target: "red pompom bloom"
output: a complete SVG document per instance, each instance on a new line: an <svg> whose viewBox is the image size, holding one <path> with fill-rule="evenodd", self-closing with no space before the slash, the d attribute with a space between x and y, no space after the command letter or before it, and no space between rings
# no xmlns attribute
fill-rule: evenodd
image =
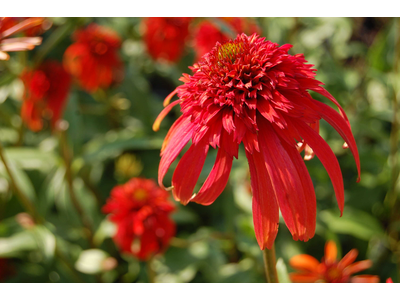
<svg viewBox="0 0 400 300"><path fill-rule="evenodd" d="M203 55L207 53L215 46L217 42L224 43L230 39L226 32L224 32L213 23L207 20L200 23L195 34L195 46L194 48L196 52L196 60L200 60ZM260 34L260 29L254 21L254 20L248 18L230 17L226 17L224 18L219 18L221 22L224 22L224 25L228 27L235 35L237 34L244 33L248 34L255 33Z"/></svg>
<svg viewBox="0 0 400 300"><path fill-rule="evenodd" d="M103 213L111 213L110 220L117 225L117 232L113 239L123 252L131 253L142 260L148 259L153 255L164 251L168 245L170 240L175 234L175 223L170 219L170 214L174 209L174 205L168 200L169 194L165 191L158 187L154 181L149 179L134 178L125 184L114 187L106 204L103 208Z"/></svg>
<svg viewBox="0 0 400 300"><path fill-rule="evenodd" d="M27 18L23 21L19 23L13 18L7 17L0 17L0 60L9 60L9 55L5 52L21 51L32 50L35 46L40 45L42 41L42 37L28 37L8 38L13 35L21 32L25 32L31 30L36 27L41 25L45 19L39 17L31 18Z"/></svg>
<svg viewBox="0 0 400 300"><path fill-rule="evenodd" d="M325 257L322 258L321 263L316 259L310 255L304 254L297 255L291 258L289 262L291 267L301 272L298 273L290 273L291 282L302 283L324 282L327 283L379 283L379 277L374 275L363 275L351 276L354 274L372 267L372 262L369 260L365 260L354 263L358 253L357 249L353 249L349 252L339 261L337 261L337 249L336 244L332 241L328 241L325 246Z"/></svg>
<svg viewBox="0 0 400 300"><path fill-rule="evenodd" d="M78 30L74 33L73 38L76 42L67 48L64 54L64 66L69 73L75 77L82 88L89 92L94 92L99 88L108 88L112 83L121 81L123 77L123 67L121 61L117 52L121 45L121 41L118 35L113 31L108 28L103 27L93 23L83 30Z"/></svg>
<svg viewBox="0 0 400 300"><path fill-rule="evenodd" d="M183 203L194 202L209 206L221 193L227 184L233 158L238 156L239 144L243 142L250 169L253 198L253 217L256 236L261 249L271 248L277 234L279 219L279 209L294 239L306 241L314 236L316 223L316 198L311 179L299 152L305 145L311 147L326 168L333 184L340 210L344 208L344 191L342 175L337 159L330 148L318 133L318 122L322 117L337 130L349 146L354 156L359 172L359 160L357 148L347 117L338 103L321 85L322 83L314 79L315 73L302 54L292 55L287 54L292 45L279 46L254 34L249 37L242 33L233 41L217 45L197 64L191 68L195 75L184 74L181 79L184 83L166 98L166 105L176 92L180 99L170 104L161 112L152 129L157 130L162 119L175 105L180 104L183 115L173 124L165 139L161 152L158 180L161 187L165 175L171 164L188 142L192 139L192 145L180 160L172 177L173 196ZM218 148L217 158L209 176L197 194L192 194L206 158L209 147ZM337 105L342 115L327 105L313 99L307 90L312 90L325 96ZM302 142L302 147L298 147L297 142Z"/></svg>
<svg viewBox="0 0 400 300"><path fill-rule="evenodd" d="M186 40L189 32L188 30L189 24L192 18L188 17L153 17L144 19L145 34L144 38L149 54L155 59L164 59L170 62L175 62L179 60L183 52Z"/></svg>
<svg viewBox="0 0 400 300"><path fill-rule="evenodd" d="M21 116L23 120L32 131L40 131L43 127L43 118L51 120L51 125L54 129L55 124L62 116L62 114L69 91L71 81L70 76L63 68L61 64L55 61L47 61L34 70L26 69L21 75L21 80L23 81L25 89L23 97L23 102L21 110Z"/></svg>

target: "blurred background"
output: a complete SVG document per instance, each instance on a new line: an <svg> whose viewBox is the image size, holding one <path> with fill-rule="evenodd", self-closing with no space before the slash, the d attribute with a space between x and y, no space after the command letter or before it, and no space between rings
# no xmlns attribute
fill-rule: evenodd
<svg viewBox="0 0 400 300"><path fill-rule="evenodd" d="M152 130L152 124L163 108L163 101L179 84L182 73L192 74L188 67L214 46L216 41L224 42L242 32L249 34L256 33L278 44L293 44L290 54L304 53L306 59L318 69L316 79L325 83L325 88L337 99L348 115L361 158L361 182L357 183L356 167L350 151L342 148L343 141L334 129L322 120L320 134L329 144L338 158L343 173L345 189L345 209L341 218L329 176L316 156L306 164L314 184L317 200L317 228L315 237L306 243L293 240L282 219L276 241L277 267L281 282L288 282L289 259L297 254L307 253L321 260L326 240L336 241L340 258L354 247L360 252L357 260L370 259L374 264L366 273L379 276L382 283L389 277L399 283L400 257L399 128L400 120L399 103L400 79L398 68L400 52L399 41L399 20L395 18L88 18L46 18L30 32L20 30L14 37L42 37L41 43L25 48L30 51L7 52L4 41L2 48L10 56L8 60L0 60L0 140L7 167L0 161L0 282L265 282L262 253L255 239L251 209L251 192L247 162L243 150L234 162L228 185L220 197L209 207L192 203L186 206L177 203L171 217L176 226L176 232L162 252L148 260L139 260L136 256L121 251L112 239L117 227L102 210L114 187L125 183L134 177L156 179L162 143L171 125L181 115L177 107L165 118L158 133ZM48 86L34 76L28 79L29 70L38 70L50 78L50 83L66 93L59 106L52 104ZM58 63L70 77L64 81L57 76L54 84L43 65L48 59ZM203 183L215 161L216 151L211 151L199 180ZM103 33L95 33L94 38L83 33L94 24L101 27ZM170 184L175 161L163 182ZM321 95L311 94L314 98L328 103ZM13 26L27 18L15 18ZM106 52L110 54L106 59L98 58ZM7 31L3 21L0 34ZM102 75L89 80L92 73ZM86 58L87 65L77 65ZM92 50L84 50L84 43Z"/></svg>

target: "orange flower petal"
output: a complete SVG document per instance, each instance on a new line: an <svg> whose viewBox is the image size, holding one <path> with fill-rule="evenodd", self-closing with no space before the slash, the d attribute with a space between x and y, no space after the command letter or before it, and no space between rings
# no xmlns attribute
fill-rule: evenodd
<svg viewBox="0 0 400 300"><path fill-rule="evenodd" d="M289 263L291 267L295 269L304 271L317 272L317 271L319 264L320 264L318 260L311 256L306 254L301 254L295 256L290 259Z"/></svg>
<svg viewBox="0 0 400 300"><path fill-rule="evenodd" d="M305 274L295 273L291 273L289 274L290 280L294 283L312 283L316 282L320 280L320 277L316 274Z"/></svg>
<svg viewBox="0 0 400 300"><path fill-rule="evenodd" d="M372 265L372 261L370 260L364 260L352 264L345 268L343 272L349 275L365 270L371 267Z"/></svg>
<svg viewBox="0 0 400 300"><path fill-rule="evenodd" d="M335 262L337 258L337 247L334 241L328 241L325 246L325 262L326 264L330 264Z"/></svg>
<svg viewBox="0 0 400 300"><path fill-rule="evenodd" d="M379 283L379 277L374 275L359 275L351 278L350 281L352 283Z"/></svg>
<svg viewBox="0 0 400 300"><path fill-rule="evenodd" d="M354 262L358 254L358 253L357 249L353 249L347 253L338 264L338 268L341 269L343 269L347 267L352 263Z"/></svg>

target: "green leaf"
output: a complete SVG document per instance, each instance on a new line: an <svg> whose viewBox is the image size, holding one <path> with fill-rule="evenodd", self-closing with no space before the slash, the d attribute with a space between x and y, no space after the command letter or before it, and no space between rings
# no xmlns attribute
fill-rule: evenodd
<svg viewBox="0 0 400 300"><path fill-rule="evenodd" d="M384 234L384 230L379 222L376 218L369 214L360 210L356 210L349 207L346 207L342 217L340 217L338 213L328 210L321 211L319 214L320 219L327 225L330 230L336 233L348 234L363 240L369 240L375 236L380 236Z"/></svg>
<svg viewBox="0 0 400 300"><path fill-rule="evenodd" d="M285 262L284 261L281 257L277 261L276 266L279 282L280 283L291 283Z"/></svg>

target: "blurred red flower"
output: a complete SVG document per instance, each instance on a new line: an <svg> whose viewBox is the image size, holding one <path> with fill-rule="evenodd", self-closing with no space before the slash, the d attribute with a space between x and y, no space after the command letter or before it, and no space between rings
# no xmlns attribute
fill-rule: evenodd
<svg viewBox="0 0 400 300"><path fill-rule="evenodd" d="M150 18L145 18L143 22L145 29L144 39L149 53L153 59L164 59L170 62L175 62L179 60L183 52L188 33L189 24L192 18L188 17L154 17Z"/></svg>
<svg viewBox="0 0 400 300"><path fill-rule="evenodd" d="M379 277L374 275L363 275L351 276L354 274L372 267L372 262L369 260L365 260L354 263L358 253L357 249L353 249L349 252L339 261L337 259L337 248L335 242L330 241L325 244L325 255L320 262L312 256L305 254L296 255L290 259L289 263L291 267L299 271L298 273L291 273L290 276L292 282L301 283L326 282L327 283L346 283L350 282L355 283L379 283Z"/></svg>
<svg viewBox="0 0 400 300"><path fill-rule="evenodd" d="M194 39L194 47L196 54L196 61L200 60L202 56L209 52L216 44L217 42L224 43L231 39L225 30L225 32L216 26L216 24L208 20L205 20L198 24ZM254 33L260 34L261 30L260 29L253 19L249 18L229 17L225 17L223 18L217 18L220 22L230 30L235 37L238 34L244 33L250 35Z"/></svg>
<svg viewBox="0 0 400 300"><path fill-rule="evenodd" d="M21 32L29 33L33 35L35 32L31 31L36 27L41 26L45 20L45 18L36 17L32 18L27 18L19 23L15 18L5 17L0 17L0 60L8 60L9 56L6 52L21 51L32 50L35 46L40 45L42 41L42 37L24 37L10 38L10 36L14 35Z"/></svg>
<svg viewBox="0 0 400 300"><path fill-rule="evenodd" d="M121 45L121 41L117 33L108 28L103 27L93 23L85 29L76 31L73 35L74 43L68 47L64 54L64 66L67 71L76 78L82 88L89 92L94 92L99 88L108 88L113 82L120 82L123 78L123 66L117 51Z"/></svg>
<svg viewBox="0 0 400 300"><path fill-rule="evenodd" d="M170 219L170 214L174 209L174 205L168 200L169 194L165 191L158 187L154 181L149 179L134 178L124 184L117 186L112 189L110 197L103 208L103 212L111 214L110 219L117 227L117 231L114 237L114 241L121 249L124 252L130 253L142 260L147 260L153 255L164 251L167 247L171 238L175 235L176 228L175 223Z"/></svg>
<svg viewBox="0 0 400 300"><path fill-rule="evenodd" d="M69 92L71 80L69 75L63 68L61 64L55 61L46 61L35 69L25 69L21 75L21 80L23 81L25 89L23 97L23 102L21 110L21 116L23 120L32 131L40 131L43 127L43 118L51 120L51 125L54 129L55 124L62 116L63 109Z"/></svg>
<svg viewBox="0 0 400 300"><path fill-rule="evenodd" d="M393 282L392 278L388 278L386 281L386 283L393 283Z"/></svg>
<svg viewBox="0 0 400 300"><path fill-rule="evenodd" d="M305 144L309 145L320 159L331 178L341 213L344 206L344 191L342 175L337 159L331 149L318 133L318 121L323 118L336 129L350 147L360 174L358 150L345 113L333 96L322 87L322 83L314 79L316 70L307 64L302 54L293 55L287 54L292 45L280 46L255 35L248 36L242 33L233 41L217 45L196 64L192 67L193 75L184 74L180 79L184 84L180 86L165 99L165 106L177 92L179 98L164 109L155 121L153 129L158 130L161 121L174 105L180 104L182 114L169 130L162 147L158 178L159 185L163 187L163 179L171 164L191 139L193 143L180 160L172 177L173 196L186 205L189 201L210 206L222 192L228 181L233 159L238 157L239 144L243 142L250 169L253 198L253 217L256 236L261 249L271 248L277 234L279 221L279 209L294 239L306 241L314 236L316 223L316 199L312 181L299 152ZM193 195L193 191L205 161L210 146L218 149L216 160L211 172L198 193ZM314 91L326 97L339 107L341 115L329 106L312 98L307 90ZM302 142L301 148L296 142Z"/></svg>

